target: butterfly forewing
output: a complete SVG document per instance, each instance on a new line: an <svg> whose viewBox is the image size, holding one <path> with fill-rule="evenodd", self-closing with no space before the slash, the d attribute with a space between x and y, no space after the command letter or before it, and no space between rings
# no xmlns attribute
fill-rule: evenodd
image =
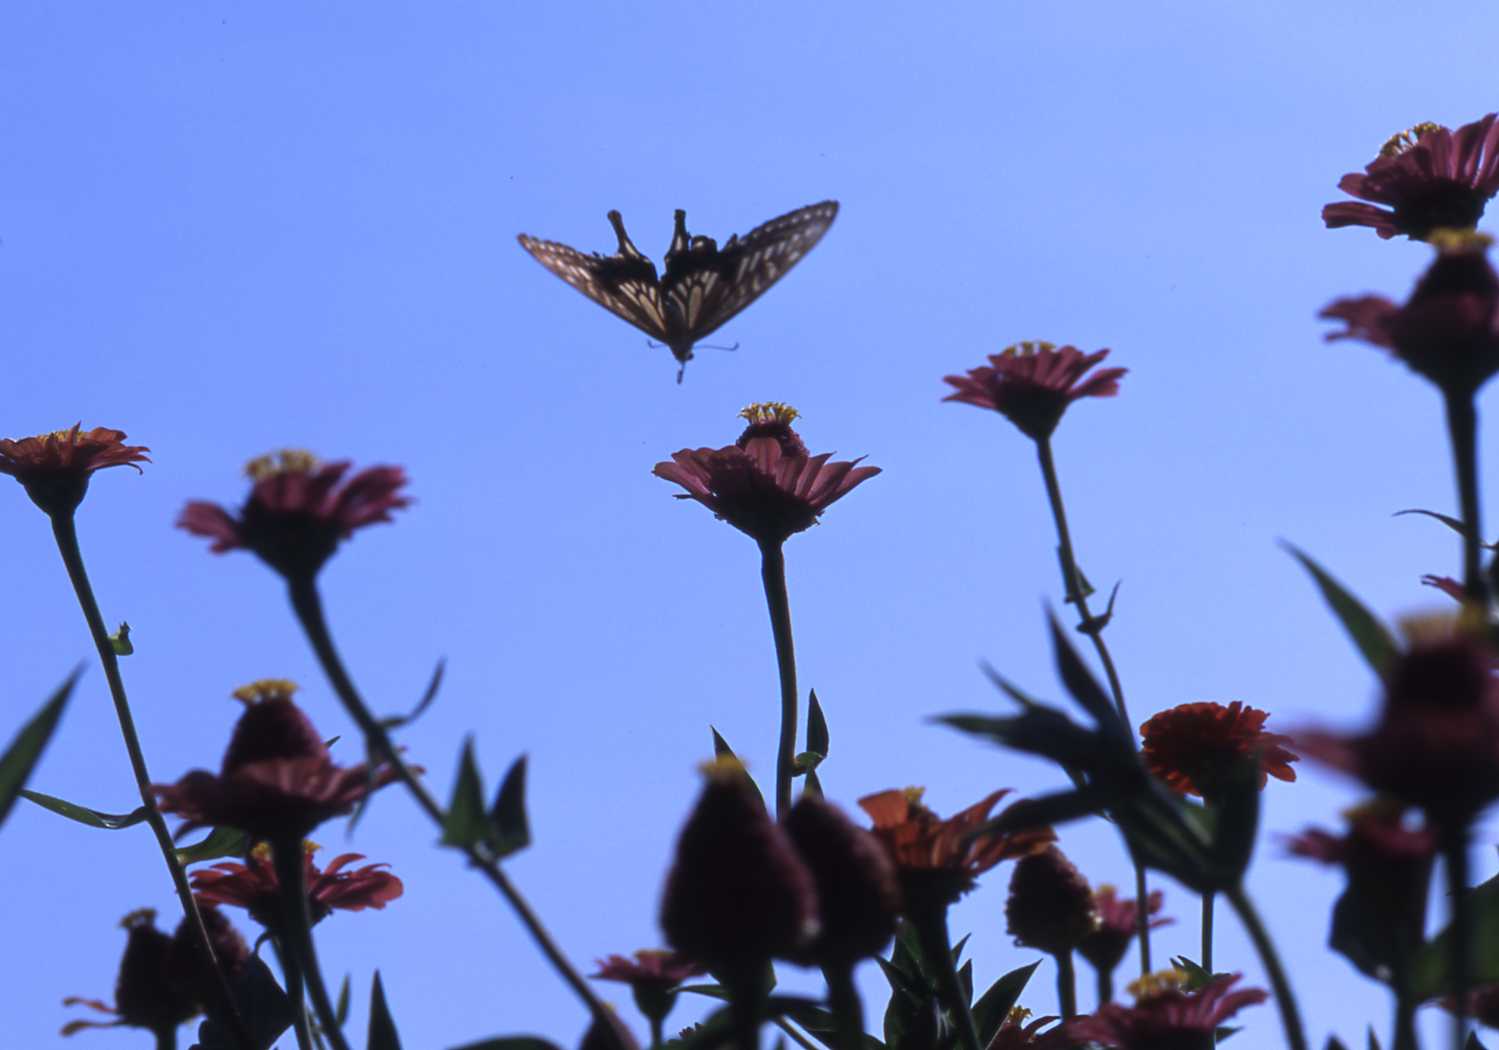
<svg viewBox="0 0 1499 1050"><path fill-rule="evenodd" d="M549 270L605 308L658 340L666 340L669 335L666 317L661 305L655 267L649 260L618 255L606 257L581 253L565 245L521 235L518 239L521 246Z"/></svg>

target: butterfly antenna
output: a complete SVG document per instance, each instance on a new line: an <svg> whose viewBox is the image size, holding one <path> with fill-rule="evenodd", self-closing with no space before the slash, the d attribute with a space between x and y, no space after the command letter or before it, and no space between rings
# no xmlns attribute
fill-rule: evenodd
<svg viewBox="0 0 1499 1050"><path fill-rule="evenodd" d="M723 346L711 344L705 344L701 343L695 344L695 348L701 348L717 350L727 352L736 352L740 347L740 343L737 342L731 346Z"/></svg>

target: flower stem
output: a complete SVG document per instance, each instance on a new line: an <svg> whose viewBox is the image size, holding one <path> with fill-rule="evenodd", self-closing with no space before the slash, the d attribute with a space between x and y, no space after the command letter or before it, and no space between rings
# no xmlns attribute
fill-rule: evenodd
<svg viewBox="0 0 1499 1050"><path fill-rule="evenodd" d="M651 1038L650 1046L652 1050L660 1050L664 1043L664 1015L653 1015L649 1019Z"/></svg>
<svg viewBox="0 0 1499 1050"><path fill-rule="evenodd" d="M1054 955L1057 966L1057 979L1059 1006L1063 1022L1073 1019L1077 1015L1075 965L1072 951L1070 949Z"/></svg>
<svg viewBox="0 0 1499 1050"><path fill-rule="evenodd" d="M1210 976L1214 973L1213 946L1214 907L1216 894L1211 890L1201 894L1201 956L1200 965ZM1216 1027L1209 1035L1210 1047L1216 1047Z"/></svg>
<svg viewBox="0 0 1499 1050"><path fill-rule="evenodd" d="M1308 1050L1303 1024L1292 988L1270 935L1251 900L1241 885L1225 891L1225 895L1246 929L1265 968L1273 989L1286 1037L1289 1050Z"/></svg>
<svg viewBox="0 0 1499 1050"><path fill-rule="evenodd" d="M367 746L392 768L423 811L440 828L446 824L446 813L401 757L384 726L374 717L354 686L330 635L316 583L309 578L288 580L290 602L336 695L365 737ZM554 941L536 913L492 856L471 844L462 848L469 861L482 872L509 904L547 960L588 1009L593 1019L606 1026L610 1024L608 1009L596 995Z"/></svg>
<svg viewBox="0 0 1499 1050"><path fill-rule="evenodd" d="M222 1011L237 1044L248 1049L251 1041L223 968L216 955L183 867L178 861L172 840L151 788L152 783L120 671L117 657L86 571L72 513L61 513L50 517L55 541L82 611L106 678L135 781L146 815L146 822L152 831L167 867L184 914L190 923L198 948L213 970L221 1000Z"/></svg>
<svg viewBox="0 0 1499 1050"><path fill-rule="evenodd" d="M1136 912L1136 934L1140 949L1140 965L1142 977L1153 971L1151 952L1149 917L1147 908L1148 890L1145 867L1143 862L1131 856L1135 874L1137 907Z"/></svg>
<svg viewBox="0 0 1499 1050"><path fill-rule="evenodd" d="M1450 955L1449 960L1452 992L1455 998L1453 1047L1457 1050L1464 1050L1468 1025L1470 989L1472 981L1472 932L1469 927L1471 911L1468 893L1469 860L1468 855L1468 831L1466 823L1454 822L1442 830L1441 839L1451 917Z"/></svg>
<svg viewBox="0 0 1499 1050"><path fill-rule="evenodd" d="M788 1022L784 1017L776 1017L773 1022L777 1028L781 1029L794 1042L805 1050L822 1050L814 1042Z"/></svg>
<svg viewBox="0 0 1499 1050"><path fill-rule="evenodd" d="M156 1050L178 1050L177 1027L163 1027L156 1035Z"/></svg>
<svg viewBox="0 0 1499 1050"><path fill-rule="evenodd" d="M304 976L300 961L284 936L272 939L283 974L285 989L293 1011L293 1030L299 1050L314 1050L314 1043L309 1020L307 1014Z"/></svg>
<svg viewBox="0 0 1499 1050"><path fill-rule="evenodd" d="M308 907L303 846L299 836L272 842L272 855L282 906L283 925L288 943L288 954L295 958L316 1012L321 1031L335 1050L351 1050L340 1028L318 964Z"/></svg>
<svg viewBox="0 0 1499 1050"><path fill-rule="evenodd" d="M1463 527L1463 559L1464 589L1468 598L1480 602L1485 602L1487 589L1480 567L1480 553L1482 540L1477 462L1477 415L1472 392L1455 391L1446 395L1446 414L1457 480Z"/></svg>
<svg viewBox="0 0 1499 1050"><path fill-rule="evenodd" d="M1097 985L1096 983L1097 999L1095 1010L1113 1001L1114 995L1114 982L1111 970L1099 969L1096 971Z"/></svg>
<svg viewBox="0 0 1499 1050"><path fill-rule="evenodd" d="M837 1027L837 1043L840 1050L860 1050L863 1044L864 1024L862 1004L853 977L853 967L851 963L824 965L823 970L829 992L829 1005Z"/></svg>
<svg viewBox="0 0 1499 1050"><path fill-rule="evenodd" d="M760 544L762 555L762 578L772 626L781 693L781 720L776 772L775 810L777 819L782 819L790 808L798 712L798 699L794 647L782 543L767 541Z"/></svg>
<svg viewBox="0 0 1499 1050"><path fill-rule="evenodd" d="M938 991L951 1017L963 1050L982 1050L978 1037L968 998L958 977L952 955L946 909L940 908L912 918L927 966L934 970L938 978Z"/></svg>

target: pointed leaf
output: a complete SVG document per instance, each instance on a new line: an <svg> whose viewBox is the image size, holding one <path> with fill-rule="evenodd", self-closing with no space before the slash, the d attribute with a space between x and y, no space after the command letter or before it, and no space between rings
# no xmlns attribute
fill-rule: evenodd
<svg viewBox="0 0 1499 1050"><path fill-rule="evenodd" d="M250 1035L253 1050L270 1050L281 1035L293 1023L294 1013L290 999L276 982L265 963L253 953L229 978L230 987L240 1016ZM227 1019L211 1015L199 1025L197 1036L197 1050L242 1050L241 1042L236 1040Z"/></svg>
<svg viewBox="0 0 1499 1050"><path fill-rule="evenodd" d="M1468 531L1465 525L1461 520L1454 517L1425 509L1412 508L1396 512L1394 516L1400 516L1413 514L1427 516L1442 523L1461 536L1466 536ZM1499 550L1499 543L1484 543L1480 540L1480 548L1491 550Z"/></svg>
<svg viewBox="0 0 1499 1050"><path fill-rule="evenodd" d="M803 794L819 798L825 797L825 793L815 770L809 770L806 776L803 789Z"/></svg>
<svg viewBox="0 0 1499 1050"><path fill-rule="evenodd" d="M1347 1047L1335 1036L1330 1036L1326 1050L1347 1050Z"/></svg>
<svg viewBox="0 0 1499 1050"><path fill-rule="evenodd" d="M56 728L63 710L82 671L81 667L71 674L16 736L9 747L0 758L0 825L4 821Z"/></svg>
<svg viewBox="0 0 1499 1050"><path fill-rule="evenodd" d="M1324 598L1373 670L1380 675L1399 651L1399 647L1387 628L1356 598L1306 554L1293 545L1283 542L1283 546L1298 560L1313 578Z"/></svg>
<svg viewBox="0 0 1499 1050"><path fill-rule="evenodd" d="M335 1021L341 1027L346 1024L351 1006L351 982L350 975L346 974L341 983L335 1007Z"/></svg>
<svg viewBox="0 0 1499 1050"><path fill-rule="evenodd" d="M540 1036L513 1036L492 1038L454 1048L454 1050L561 1050L555 1043Z"/></svg>
<svg viewBox="0 0 1499 1050"><path fill-rule="evenodd" d="M126 814L113 814L91 809L39 792L24 789L19 793L24 798L55 813L88 826L108 830L118 830L139 824L147 818L148 812L143 805Z"/></svg>
<svg viewBox="0 0 1499 1050"><path fill-rule="evenodd" d="M424 692L418 703L408 714L388 717L381 720L381 724L388 729L395 729L415 722L435 700L441 685L445 671L445 658L439 660Z"/></svg>
<svg viewBox="0 0 1499 1050"><path fill-rule="evenodd" d="M839 1040L839 1032L836 1019L831 1012L818 1005L810 1003L785 1010L785 1015L795 1021L809 1034L831 1050L842 1050ZM862 1036L862 1050L883 1050L885 1043L866 1033Z"/></svg>
<svg viewBox="0 0 1499 1050"><path fill-rule="evenodd" d="M1021 690L1003 676L990 664L982 661L980 668L987 678L1000 690L1023 707L1028 709L1043 706L1040 702Z"/></svg>
<svg viewBox="0 0 1499 1050"><path fill-rule="evenodd" d="M462 848L477 844L484 839L488 830L480 776L473 752L473 741L471 735L465 741L460 760L459 770L444 823L440 845Z"/></svg>
<svg viewBox="0 0 1499 1050"><path fill-rule="evenodd" d="M1475 1031L1470 1031L1468 1037L1464 1050L1485 1050L1484 1046L1479 1040Z"/></svg>
<svg viewBox="0 0 1499 1050"><path fill-rule="evenodd" d="M1011 1009L1016 1003L1041 960L1009 972L997 980L972 1006L972 1013L981 1046L988 1046Z"/></svg>
<svg viewBox="0 0 1499 1050"><path fill-rule="evenodd" d="M1382 1050L1381 1046L1372 1025L1368 1029L1368 1050Z"/></svg>
<svg viewBox="0 0 1499 1050"><path fill-rule="evenodd" d="M814 688L810 693L807 721L807 749L824 757L829 754L830 739L827 723Z"/></svg>
<svg viewBox="0 0 1499 1050"><path fill-rule="evenodd" d="M387 1004L379 971L376 970L373 978L367 1050L401 1050L401 1044Z"/></svg>
<svg viewBox="0 0 1499 1050"><path fill-rule="evenodd" d="M737 759L737 756L725 740L714 727L710 726L712 734L715 757L721 758L726 757ZM752 789L756 797L760 799L763 808L764 798L753 778L745 771L743 775L745 783Z"/></svg>
<svg viewBox="0 0 1499 1050"><path fill-rule="evenodd" d="M489 817L491 826L490 843L497 858L503 858L526 848L532 842L525 802L527 758L523 755L512 764L499 789Z"/></svg>
<svg viewBox="0 0 1499 1050"><path fill-rule="evenodd" d="M107 636L113 652L118 656L133 655L134 647L130 640L130 628L128 623L122 621L116 633Z"/></svg>
<svg viewBox="0 0 1499 1050"><path fill-rule="evenodd" d="M1006 834L1051 825L1056 825L1099 814L1113 800L1111 793L1101 788L1092 787L1078 790L1062 791L1032 798L1019 800L1008 807L998 817L982 826L981 831Z"/></svg>
<svg viewBox="0 0 1499 1050"><path fill-rule="evenodd" d="M178 848L174 851L178 862L184 865L231 856L243 859L248 854L252 845L247 834L239 830L225 826L213 829L208 836L194 845Z"/></svg>
<svg viewBox="0 0 1499 1050"><path fill-rule="evenodd" d="M1107 733L1128 735L1115 711L1109 696L1090 671L1053 615L1048 610L1048 621L1051 632L1057 667L1064 685L1073 697L1089 714L1101 729Z"/></svg>

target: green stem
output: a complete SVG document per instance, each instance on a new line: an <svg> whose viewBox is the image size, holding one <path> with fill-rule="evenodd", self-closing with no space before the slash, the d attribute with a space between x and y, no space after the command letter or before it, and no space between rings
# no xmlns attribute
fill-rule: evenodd
<svg viewBox="0 0 1499 1050"><path fill-rule="evenodd" d="M656 1015L649 1018L651 1041L650 1046L652 1050L660 1050L664 1043L664 1016Z"/></svg>
<svg viewBox="0 0 1499 1050"><path fill-rule="evenodd" d="M1463 526L1463 559L1464 589L1470 600L1485 602L1487 589L1480 567L1480 554L1482 541L1477 456L1477 415L1472 392L1453 392L1445 396L1447 421L1457 479Z"/></svg>
<svg viewBox="0 0 1499 1050"><path fill-rule="evenodd" d="M281 938L271 938L282 970L286 994L293 1009L293 1030L299 1050L314 1050L314 1042L307 1012L304 976L301 964L296 954L286 942L284 931Z"/></svg>
<svg viewBox="0 0 1499 1050"><path fill-rule="evenodd" d="M420 807L440 829L446 822L446 813L403 760L384 726L375 718L355 688L332 639L315 582L309 579L288 579L291 605L327 677L344 707L364 735L368 747L393 770ZM592 1019L607 1026L611 1023L608 1010L554 941L536 913L491 855L471 844L462 848L470 863L479 869L502 895L554 969L590 1011Z"/></svg>
<svg viewBox="0 0 1499 1050"><path fill-rule="evenodd" d="M953 960L945 908L912 917L926 963L936 971L939 983L938 992L952 1018L962 1047L966 1050L982 1050L967 995L958 976Z"/></svg>
<svg viewBox="0 0 1499 1050"><path fill-rule="evenodd" d="M178 1044L176 1025L171 1027L165 1027L156 1033L156 1050L177 1050Z"/></svg>
<svg viewBox="0 0 1499 1050"><path fill-rule="evenodd" d="M776 1017L773 1023L804 1050L822 1050L816 1044L792 1025L783 1017Z"/></svg>
<svg viewBox="0 0 1499 1050"><path fill-rule="evenodd" d="M862 1003L853 979L853 963L841 963L824 966L823 970L829 991L829 1005L837 1027L839 1050L860 1050L864 1040L864 1024Z"/></svg>
<svg viewBox="0 0 1499 1050"><path fill-rule="evenodd" d="M1396 999L1395 1009L1393 1050L1418 1050L1418 1040L1415 1021L1417 1003L1411 992L1411 984L1407 954L1402 951L1402 957L1394 962L1393 982Z"/></svg>
<svg viewBox="0 0 1499 1050"><path fill-rule="evenodd" d="M762 578L773 632L781 696L781 718L776 773L776 816L779 821L790 810L797 727L798 700L794 646L782 543L763 540L760 544L762 556Z"/></svg>
<svg viewBox="0 0 1499 1050"><path fill-rule="evenodd" d="M288 942L288 954L295 958L316 1012L321 1031L335 1050L351 1050L341 1031L318 964L308 905L303 844L298 836L272 842L272 857L281 899L284 932Z"/></svg>
<svg viewBox="0 0 1499 1050"><path fill-rule="evenodd" d="M1289 1050L1308 1050L1302 1021L1292 988L1270 935L1247 893L1240 885L1225 891L1225 895L1246 929L1267 972L1281 1017Z"/></svg>
<svg viewBox="0 0 1499 1050"><path fill-rule="evenodd" d="M250 1047L251 1040L232 994L225 972L218 960L183 867L178 861L172 839L151 788L152 783L120 671L117 657L86 571L72 513L50 516L54 538L83 614L105 675L138 792L150 827L167 867L184 914L188 920L200 951L213 971L225 1017L235 1040L241 1047Z"/></svg>
<svg viewBox="0 0 1499 1050"><path fill-rule="evenodd" d="M1076 980L1074 959L1071 949L1054 955L1057 966L1057 980L1059 1005L1063 1022L1068 1021L1077 1016L1076 997Z"/></svg>
<svg viewBox="0 0 1499 1050"><path fill-rule="evenodd" d="M1210 975L1214 974L1213 947L1214 906L1216 894L1212 891L1206 891L1201 896L1201 967ZM1210 1047L1216 1047L1216 1029L1209 1034Z"/></svg>
<svg viewBox="0 0 1499 1050"><path fill-rule="evenodd" d="M1472 982L1472 932L1469 927L1470 911L1468 892L1469 863L1468 852L1468 830L1465 823L1455 822L1442 830L1441 839L1451 917L1451 928L1449 964L1455 1001L1454 1010L1453 1047L1457 1050L1464 1050L1468 1025L1470 989Z"/></svg>
<svg viewBox="0 0 1499 1050"><path fill-rule="evenodd" d="M1114 985L1112 971L1099 968L1096 972L1097 984L1096 982L1097 1000L1095 1010L1113 1001L1114 995Z"/></svg>
<svg viewBox="0 0 1499 1050"><path fill-rule="evenodd" d="M1131 856L1135 875L1137 907L1136 924L1136 933L1140 949L1140 970L1142 978L1152 972L1151 946L1149 933L1148 888L1144 864Z"/></svg>

